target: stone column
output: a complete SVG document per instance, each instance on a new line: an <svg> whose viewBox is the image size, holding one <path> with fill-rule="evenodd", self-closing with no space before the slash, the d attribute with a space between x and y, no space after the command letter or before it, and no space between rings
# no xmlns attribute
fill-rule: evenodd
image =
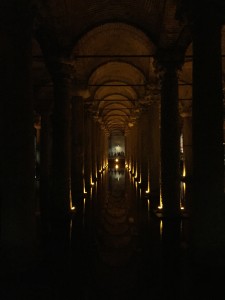
<svg viewBox="0 0 225 300"><path fill-rule="evenodd" d="M89 111L88 112L88 107L87 107L84 112L85 117L84 131L85 129L84 144L85 144L84 151L84 162L85 160L84 166L85 186L87 190L89 190L91 186L92 172L92 136L91 132L92 128L92 124L91 115Z"/></svg>
<svg viewBox="0 0 225 300"><path fill-rule="evenodd" d="M51 113L47 111L41 111L41 130L40 153L40 208L41 216L43 221L49 218L51 210L50 192L51 188L52 164L52 155L51 157L52 149L52 130Z"/></svg>
<svg viewBox="0 0 225 300"><path fill-rule="evenodd" d="M96 141L97 137L96 120L92 119L92 141L91 139L92 145L92 182L96 181L97 179L97 148Z"/></svg>
<svg viewBox="0 0 225 300"><path fill-rule="evenodd" d="M66 217L70 209L70 187L71 165L71 97L72 67L68 62L60 61L51 62L50 70L52 74L54 89L54 97L53 120L53 166L52 199L52 203L53 217Z"/></svg>
<svg viewBox="0 0 225 300"><path fill-rule="evenodd" d="M84 104L82 96L74 96L72 99L72 154L71 181L72 197L75 202L75 206L79 205L76 200L80 201L83 197L84 189Z"/></svg>
<svg viewBox="0 0 225 300"><path fill-rule="evenodd" d="M35 138L35 187L36 211L38 214L40 211L40 154L41 136L41 115L36 112L35 111L34 120Z"/></svg>
<svg viewBox="0 0 225 300"><path fill-rule="evenodd" d="M189 212L189 207L191 200L191 194L192 172L193 163L192 156L192 112L191 101L185 100L187 101L181 101L181 106L180 113L182 120L182 124L183 146L183 169L181 174L183 179L181 194L181 199L184 195L184 198L182 202L184 207L187 212Z"/></svg>
<svg viewBox="0 0 225 300"><path fill-rule="evenodd" d="M31 68L32 64L32 17L28 1L1 1L0 6L0 39L1 43L0 50L1 55L0 65L1 73L0 71L1 119L1 165L0 169L1 175L1 250L2 256L1 267L4 272L16 271L19 269L25 269L33 263L36 258L37 251L35 204L35 164L34 141L34 114L32 88L32 84L31 80L32 76Z"/></svg>
<svg viewBox="0 0 225 300"><path fill-rule="evenodd" d="M140 157L141 171L141 186L143 187L144 191L148 190L148 178L149 180L148 171L149 171L148 166L148 158L150 154L148 145L149 145L148 141L149 121L148 117L148 113L147 109L143 107L142 109L143 111L140 120L140 141L141 139L140 147L141 153Z"/></svg>
<svg viewBox="0 0 225 300"><path fill-rule="evenodd" d="M196 256L198 260L205 260L206 263L218 263L218 260L223 258L224 263L225 239L225 225L224 178L223 128L223 106L222 83L221 41L221 24L219 24L217 14L209 6L207 15L198 17L194 20L193 29L193 107L192 111L193 115L193 127L192 131L193 139L193 201L191 207L191 214L193 225L193 244Z"/></svg>
<svg viewBox="0 0 225 300"><path fill-rule="evenodd" d="M155 200L159 199L160 193L160 166L161 168L160 159L160 118L159 99L155 100L154 100L149 109L148 115L150 126L148 137L149 149L149 166L150 191L151 195ZM156 206L157 208L157 204L155 202Z"/></svg>
<svg viewBox="0 0 225 300"><path fill-rule="evenodd" d="M177 63L172 58L168 57L166 60L162 59L160 61L162 69L161 70L161 120L161 188L163 207L163 213L165 217L174 217L179 216L180 212L180 130L179 121L178 98L178 88L177 67Z"/></svg>

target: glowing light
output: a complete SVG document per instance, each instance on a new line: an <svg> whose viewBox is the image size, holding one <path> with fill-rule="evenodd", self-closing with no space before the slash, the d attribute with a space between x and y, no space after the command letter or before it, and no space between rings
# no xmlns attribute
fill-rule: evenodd
<svg viewBox="0 0 225 300"><path fill-rule="evenodd" d="M75 211L76 208L73 206L72 199L72 193L70 188L69 200L70 202L70 209L71 211Z"/></svg>
<svg viewBox="0 0 225 300"><path fill-rule="evenodd" d="M150 200L149 199L147 200L148 212L150 212Z"/></svg>
<svg viewBox="0 0 225 300"><path fill-rule="evenodd" d="M117 169L120 167L116 164L115 167Z"/></svg>
<svg viewBox="0 0 225 300"><path fill-rule="evenodd" d="M186 168L184 163L182 175L184 178L186 175Z"/></svg>
<svg viewBox="0 0 225 300"><path fill-rule="evenodd" d="M160 239L162 239L163 229L163 222L164 221L160 220Z"/></svg>
<svg viewBox="0 0 225 300"><path fill-rule="evenodd" d="M150 177L149 164L149 160L148 162L148 171L147 175L148 173L147 184L147 189L146 193L149 194L150 192Z"/></svg>
<svg viewBox="0 0 225 300"><path fill-rule="evenodd" d="M86 204L86 199L84 197L83 202L83 214L85 214Z"/></svg>
<svg viewBox="0 0 225 300"><path fill-rule="evenodd" d="M185 202L185 198L186 184L185 182L181 182L181 186L179 187L181 187L180 196L180 209L183 210L185 209L185 204L184 206Z"/></svg>
<svg viewBox="0 0 225 300"><path fill-rule="evenodd" d="M163 209L163 203L162 198L161 185L160 187L160 200L159 198L160 202L158 208L158 209L162 210L160 209Z"/></svg>
<svg viewBox="0 0 225 300"><path fill-rule="evenodd" d="M118 162L120 160L116 159L115 158L115 162Z"/></svg>

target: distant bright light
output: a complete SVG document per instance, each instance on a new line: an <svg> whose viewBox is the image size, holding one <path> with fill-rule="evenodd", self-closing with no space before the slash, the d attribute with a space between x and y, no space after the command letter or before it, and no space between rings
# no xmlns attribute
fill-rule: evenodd
<svg viewBox="0 0 225 300"><path fill-rule="evenodd" d="M118 162L120 160L116 159L115 158L115 162Z"/></svg>
<svg viewBox="0 0 225 300"><path fill-rule="evenodd" d="M115 167L117 169L120 167L116 164Z"/></svg>

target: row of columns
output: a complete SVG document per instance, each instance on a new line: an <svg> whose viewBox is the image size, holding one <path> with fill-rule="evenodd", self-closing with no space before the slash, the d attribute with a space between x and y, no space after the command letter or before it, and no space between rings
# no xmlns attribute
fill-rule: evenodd
<svg viewBox="0 0 225 300"><path fill-rule="evenodd" d="M142 116L136 123L134 128L128 137L129 143L141 145L139 152L132 151L131 156L136 157L133 162L131 158L131 169L135 168L136 164L142 166L138 174L134 174L136 177L141 178L142 184L147 193L151 193L151 195L158 196L159 201L158 205L162 211L164 217L173 217L180 216L180 184L181 180L180 163L180 134L181 136L178 94L178 88L177 67L173 60L169 59L165 61L161 61L160 71L161 91L161 101L150 101L149 106L143 108ZM138 132L137 136L134 132Z"/></svg>
<svg viewBox="0 0 225 300"><path fill-rule="evenodd" d="M2 177L1 226L3 255L6 261L23 265L35 255L36 244L35 187L35 157L34 153L33 106L31 63L32 59L31 53L32 21L28 12L28 3L23 1L18 8L22 15L13 15L15 9L10 7L2 20L3 29L1 33L2 46L1 51L4 57L1 61L1 84L2 106L1 113L3 142L2 146L1 179ZM192 150L193 154L192 199L190 206L190 213L192 228L192 245L196 256L200 259L206 257L216 259L221 258L225 248L224 187L223 116L222 76L221 67L221 25L214 19L202 22L201 18L193 24L193 87ZM76 174L71 175L71 165L78 163L86 155L74 153L79 147L71 138L70 134L72 125L71 120L78 117L76 111L72 109L71 117L71 103L72 96L70 92L71 79L70 72L65 71L71 67L63 63L57 66L57 72L53 74L54 92L54 105L52 133L52 145L44 144L49 133L42 130L50 125L42 114L42 128L41 153L46 153L52 153L52 161L51 206L56 214L66 214L70 208L70 188L76 190ZM166 215L177 215L179 208L178 202L179 194L178 180L179 176L179 137L177 79L174 67L166 69L162 83L161 113L160 117L161 147L161 167L154 169L161 172L161 185L164 211ZM99 125L92 126L92 137L91 141L92 153L92 179L96 179L101 164L98 150ZM48 160L41 154L42 194L47 195L49 177ZM130 160L136 173L137 166L137 154L136 150L130 153ZM157 158L156 154L149 163L151 167ZM79 139L78 128L73 127L73 131ZM79 140L87 146L88 141ZM134 139L137 141L137 131ZM85 173L82 167L81 174ZM5 5L4 11L8 9Z"/></svg>
<svg viewBox="0 0 225 300"><path fill-rule="evenodd" d="M92 185L98 178L101 171L105 168L107 163L106 159L108 150L108 137L99 124L85 107L83 97L79 95L76 96L69 94L70 89L69 85L64 86L64 81L58 81L53 84L62 86L60 97L59 86L56 87L55 92L58 96L54 98L55 103L53 112L52 133L52 137L47 142L44 138L40 143L52 143L52 145L43 145L44 148L51 148L53 156L48 158L53 161L42 166L42 154L40 160L41 168L49 168L43 172L51 175L49 181L50 186L48 186L49 194L47 208L51 207L50 216L66 218L73 208L80 209L84 195L90 189ZM43 199L40 199L41 203L46 201L46 194ZM41 179L40 177L42 191L42 176ZM57 100L60 103L56 104ZM43 161L46 159L43 156Z"/></svg>
<svg viewBox="0 0 225 300"><path fill-rule="evenodd" d="M161 159L156 159L156 154L151 152L150 141L149 137L153 128L148 123L147 127L144 121L146 112L142 116L142 120L138 121L131 133L127 135L126 146L132 149L135 143L140 143L142 147L141 154L136 154L135 149L128 151L128 164L132 174L137 177L141 175L142 181L146 182L148 175L146 169L142 167L138 176L135 172L136 160L142 165L148 164L148 170L155 161L160 162L154 169L159 171L156 176L149 172L150 178L155 177L161 193L163 217L172 218L181 216L181 193L181 185L182 179L186 181L188 189L187 191L189 203L185 203L189 213L191 228L191 251L195 260L210 263L224 262L222 252L225 247L225 232L224 171L223 126L222 66L221 57L221 24L211 16L210 22L202 21L195 21L193 28L193 86L192 113L184 111L179 114L179 105L177 66L172 59L161 62L163 69L160 75L161 81L161 101L159 122L160 132L160 141L155 139ZM185 174L181 173L180 166L180 137L182 133L183 143ZM149 152L150 162L146 159L147 152L143 145L149 145ZM142 141L147 130L148 142ZM136 135L137 130L136 126L141 137ZM147 120L150 124L150 114ZM148 114L152 110L150 105Z"/></svg>

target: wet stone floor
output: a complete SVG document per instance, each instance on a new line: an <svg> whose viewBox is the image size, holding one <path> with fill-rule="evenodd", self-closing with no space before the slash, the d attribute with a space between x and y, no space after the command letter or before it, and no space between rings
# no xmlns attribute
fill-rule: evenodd
<svg viewBox="0 0 225 300"><path fill-rule="evenodd" d="M198 299L203 300L207 299L214 300L225 299L225 277L221 269L198 267L190 264L188 252L188 233L189 221L188 217L176 220L167 220L159 218L155 213L154 209L157 205L157 200L148 198L126 170L108 169L96 183L89 194L83 199L82 210L74 212L66 222L52 221L46 224L46 233L41 242L41 257L39 263L28 271L5 276L2 280L2 293L1 300L40 300L44 299L55 300L96 300L143 300L148 299L157 300L172 299L189 300Z"/></svg>

